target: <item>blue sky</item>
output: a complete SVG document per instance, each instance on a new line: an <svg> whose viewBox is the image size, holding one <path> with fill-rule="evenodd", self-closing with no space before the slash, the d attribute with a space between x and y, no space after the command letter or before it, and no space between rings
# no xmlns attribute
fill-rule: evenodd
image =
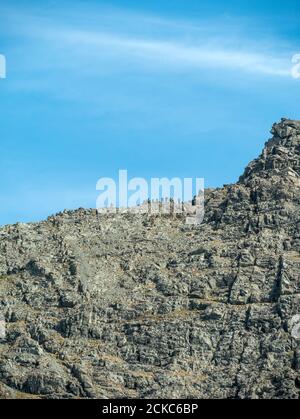
<svg viewBox="0 0 300 419"><path fill-rule="evenodd" d="M300 119L299 103L300 81L291 77L291 57L300 51L300 2L296 0L276 1L195 1L191 0L87 1L32 1L0 0L0 53L7 57L7 79L0 79L0 189L0 224L40 220L64 208L95 207L97 192L94 188L99 177L117 177L118 169L127 169L130 177L205 177L206 186L218 186L236 181L246 164L260 153L272 123L283 117Z"/></svg>

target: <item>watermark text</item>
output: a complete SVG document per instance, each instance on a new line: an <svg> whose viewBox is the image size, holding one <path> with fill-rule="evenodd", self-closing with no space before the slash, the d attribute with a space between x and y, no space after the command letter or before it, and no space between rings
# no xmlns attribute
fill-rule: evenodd
<svg viewBox="0 0 300 419"><path fill-rule="evenodd" d="M6 77L6 59L4 55L0 54L0 79L5 79Z"/></svg>
<svg viewBox="0 0 300 419"><path fill-rule="evenodd" d="M294 64L291 70L292 77L295 79L299 79L300 77L300 54L295 54L292 58L292 64Z"/></svg>
<svg viewBox="0 0 300 419"><path fill-rule="evenodd" d="M186 214L186 224L201 224L204 217L204 178L183 178L175 177L171 179L167 178L151 178L149 182L145 178L136 177L128 180L128 170L120 170L119 175L118 182L111 178L100 178L97 183L96 188L100 192L97 199L96 206L99 213L106 213L127 212L139 214Z"/></svg>

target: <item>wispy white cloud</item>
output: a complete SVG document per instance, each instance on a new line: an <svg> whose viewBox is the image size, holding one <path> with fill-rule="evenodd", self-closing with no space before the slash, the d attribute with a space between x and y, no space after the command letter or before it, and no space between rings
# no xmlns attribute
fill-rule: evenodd
<svg viewBox="0 0 300 419"><path fill-rule="evenodd" d="M209 39L199 45L194 45L189 43L167 42L163 40L153 40L121 36L107 33L69 30L70 31L55 32L55 37L59 38L60 41L75 45L79 48L93 47L95 52L99 54L104 49L114 50L122 55L127 54L141 60L149 59L151 62L161 66L166 66L185 65L199 69L204 68L215 68L220 70L225 69L260 74L278 76L290 76L289 61L279 56L273 55L269 52L262 53L250 51L248 52L218 46Z"/></svg>
<svg viewBox="0 0 300 419"><path fill-rule="evenodd" d="M57 48L72 47L76 54L83 53L96 60L98 56L103 61L104 54L114 55L124 62L125 58L135 59L137 64L148 65L170 69L185 66L195 70L208 69L216 69L220 71L234 71L250 74L284 77L290 76L290 48L277 39L272 40L269 36L261 37L261 28L251 27L251 37L246 27L231 20L221 21L219 17L214 21L192 22L174 20L116 10L106 10L97 9L94 14L87 15L85 10L83 22L89 22L88 28L82 25L76 14L72 14L71 18L61 21L59 17L46 17L33 14L24 16L14 11L10 16L13 21L18 23L18 30L23 30L24 35L48 42L49 51Z"/></svg>

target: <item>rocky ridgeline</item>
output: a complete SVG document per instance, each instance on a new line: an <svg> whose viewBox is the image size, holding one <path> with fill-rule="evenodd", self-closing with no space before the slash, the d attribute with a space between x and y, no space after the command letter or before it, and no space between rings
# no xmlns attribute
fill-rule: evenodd
<svg viewBox="0 0 300 419"><path fill-rule="evenodd" d="M238 183L205 192L205 221L200 225L185 225L185 214L100 214L95 210L66 211L38 224L19 224L0 228L0 309L6 321L6 337L0 342L0 390L2 397L67 398L149 398L300 398L300 350L297 335L300 307L300 122L283 120L272 128L273 138L267 143L261 156L247 167Z"/></svg>

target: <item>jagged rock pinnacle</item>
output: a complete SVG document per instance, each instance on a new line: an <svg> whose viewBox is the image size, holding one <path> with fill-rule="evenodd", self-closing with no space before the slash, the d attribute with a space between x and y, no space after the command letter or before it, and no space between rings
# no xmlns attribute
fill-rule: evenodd
<svg viewBox="0 0 300 419"><path fill-rule="evenodd" d="M256 176L263 177L269 177L275 175L283 175L288 174L296 176L300 176L300 121L286 119L282 119L280 123L275 123L272 128L271 132L274 136L266 143L262 154L248 165L240 179L240 182L245 183Z"/></svg>

